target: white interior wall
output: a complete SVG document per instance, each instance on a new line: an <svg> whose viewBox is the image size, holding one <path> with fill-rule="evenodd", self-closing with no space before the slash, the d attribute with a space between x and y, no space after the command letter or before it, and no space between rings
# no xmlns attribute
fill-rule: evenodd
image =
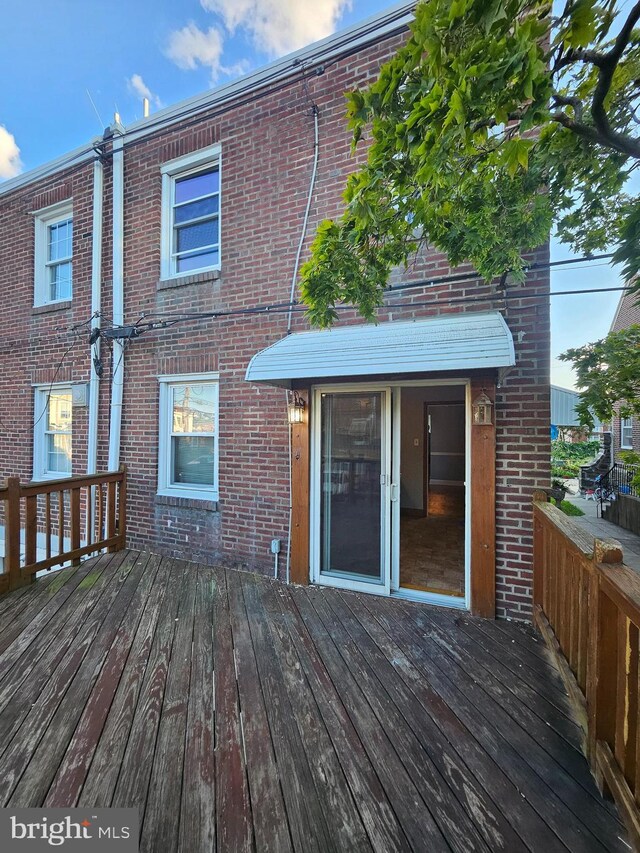
<svg viewBox="0 0 640 853"><path fill-rule="evenodd" d="M401 508L406 509L423 510L423 461L425 434L424 411L426 402L441 402L464 401L465 395L464 385L452 386L406 387L402 389L401 406L401 473L400 494ZM462 449L464 452L464 425L462 431ZM464 457L462 457L462 465L464 471Z"/></svg>

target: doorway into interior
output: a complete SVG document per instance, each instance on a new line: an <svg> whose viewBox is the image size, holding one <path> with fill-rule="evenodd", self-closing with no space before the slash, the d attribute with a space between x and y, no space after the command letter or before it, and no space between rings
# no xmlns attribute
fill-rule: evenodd
<svg viewBox="0 0 640 853"><path fill-rule="evenodd" d="M461 380L452 383L422 382L387 385L362 384L315 388L312 429L311 554L312 580L317 583L380 594L397 595L460 608L468 607L468 504L465 484L468 480L468 382Z"/></svg>
<svg viewBox="0 0 640 853"><path fill-rule="evenodd" d="M399 526L399 567L398 587L403 590L464 599L466 587L465 533L466 523L466 413L465 386L451 386L402 388L401 393L400 489Z"/></svg>

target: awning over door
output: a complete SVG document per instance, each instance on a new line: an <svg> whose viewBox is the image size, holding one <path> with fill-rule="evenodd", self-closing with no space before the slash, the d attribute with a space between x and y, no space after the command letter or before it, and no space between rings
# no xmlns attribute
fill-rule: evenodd
<svg viewBox="0 0 640 853"><path fill-rule="evenodd" d="M483 313L463 313L409 321L335 327L329 330L304 332L292 334L254 355L247 368L245 380L290 388L293 380L312 378L329 378L400 374L414 374L511 367L516 363L512 335L502 315L495 311Z"/></svg>

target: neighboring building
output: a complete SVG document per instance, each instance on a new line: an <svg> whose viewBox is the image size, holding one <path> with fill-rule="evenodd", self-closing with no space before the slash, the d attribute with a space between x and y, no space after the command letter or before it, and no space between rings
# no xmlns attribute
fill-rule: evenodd
<svg viewBox="0 0 640 853"><path fill-rule="evenodd" d="M618 454L620 450L632 450L640 453L640 418L636 417L621 418L617 415L613 417L611 427L613 438L614 460L618 460ZM611 327L610 332L620 331L632 325L640 324L640 306L638 293L622 293Z"/></svg>
<svg viewBox="0 0 640 853"><path fill-rule="evenodd" d="M82 149L0 185L0 287L5 299L0 319L0 472L29 481L128 465L128 545L268 574L274 571L273 539L281 542L279 577L407 597L494 614L525 617L532 610L532 492L549 484L549 304L548 245L531 254L533 269L508 300L494 286L450 271L441 254L424 254L392 282L417 285L397 292L371 327L346 309L331 332L309 331L302 311L286 314L309 193L311 198L303 259L319 222L340 213L345 179L367 152L351 156L343 92L370 82L404 39L412 5L405 4L242 78L125 127L117 125ZM290 428L286 411L293 392L305 405L300 423Z"/></svg>
<svg viewBox="0 0 640 853"><path fill-rule="evenodd" d="M592 431L581 425L576 411L576 407L580 396L578 392L555 385L550 385L551 411L551 436L554 441L557 437L569 442L586 441L591 433L598 433L602 431L602 423L595 417Z"/></svg>

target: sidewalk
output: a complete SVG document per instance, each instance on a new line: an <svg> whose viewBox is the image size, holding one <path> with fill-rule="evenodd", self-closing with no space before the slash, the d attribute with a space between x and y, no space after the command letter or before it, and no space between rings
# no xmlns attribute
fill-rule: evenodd
<svg viewBox="0 0 640 853"><path fill-rule="evenodd" d="M623 549L624 563L640 573L640 536L603 519L599 517L599 502L582 498L579 494L573 495L567 494L566 500L580 508L586 515L578 517L572 517L572 520L596 537L601 539L612 538L619 541Z"/></svg>

